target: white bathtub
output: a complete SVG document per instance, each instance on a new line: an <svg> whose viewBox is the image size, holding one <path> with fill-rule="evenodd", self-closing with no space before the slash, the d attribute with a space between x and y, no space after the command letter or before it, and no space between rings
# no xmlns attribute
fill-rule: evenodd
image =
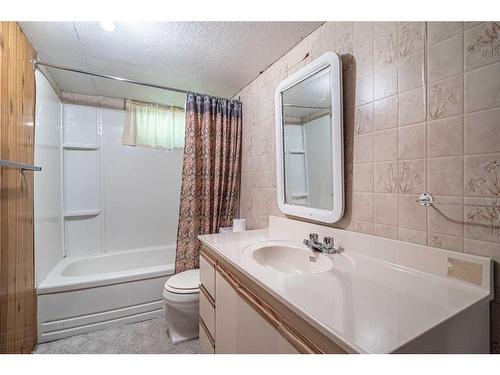
<svg viewBox="0 0 500 375"><path fill-rule="evenodd" d="M53 269L37 289L38 297L38 343L44 342L98 330L113 325L143 320L162 315L162 296L163 286L168 277L174 273L175 246L169 247L107 253L101 255L65 258Z"/></svg>

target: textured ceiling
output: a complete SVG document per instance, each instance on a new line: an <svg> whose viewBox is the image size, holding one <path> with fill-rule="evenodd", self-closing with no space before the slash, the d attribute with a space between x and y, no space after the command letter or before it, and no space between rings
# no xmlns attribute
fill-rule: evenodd
<svg viewBox="0 0 500 375"><path fill-rule="evenodd" d="M98 22L20 22L21 26L39 55L39 59L46 62L178 88L225 97L231 97L263 71L319 26L322 22L177 22L117 23L114 32L105 32ZM180 94L78 74L49 69L51 75L63 91L141 100L178 105L184 103L184 96Z"/></svg>

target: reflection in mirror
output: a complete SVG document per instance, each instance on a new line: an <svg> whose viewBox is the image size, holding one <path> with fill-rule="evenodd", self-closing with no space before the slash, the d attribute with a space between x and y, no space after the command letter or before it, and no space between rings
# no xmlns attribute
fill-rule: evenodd
<svg viewBox="0 0 500 375"><path fill-rule="evenodd" d="M300 205L318 209L333 210L332 141L332 101L330 87L330 66L310 76L282 92L282 100L284 183L284 193L285 204Z"/></svg>

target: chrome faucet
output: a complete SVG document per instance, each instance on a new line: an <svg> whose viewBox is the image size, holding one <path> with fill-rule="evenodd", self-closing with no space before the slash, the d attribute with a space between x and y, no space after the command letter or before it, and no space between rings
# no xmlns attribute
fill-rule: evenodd
<svg viewBox="0 0 500 375"><path fill-rule="evenodd" d="M309 239L304 239L302 243L315 252L320 252L328 254L340 253L341 251L334 246L334 237L324 237L323 243L318 241L318 234L314 233L309 233Z"/></svg>

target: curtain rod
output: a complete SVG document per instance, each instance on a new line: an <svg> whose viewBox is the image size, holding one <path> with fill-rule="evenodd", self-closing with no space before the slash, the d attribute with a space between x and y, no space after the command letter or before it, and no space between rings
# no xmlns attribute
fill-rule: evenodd
<svg viewBox="0 0 500 375"><path fill-rule="evenodd" d="M185 94L192 93L198 95L215 97L219 99L223 99L230 100L230 99L218 97L212 95L196 93L196 92L165 86L155 84L146 82L143 82L131 79L115 76L98 73L87 70L77 69L65 66L57 65L34 60L33 63L35 70L40 66L43 66L66 71L88 75L94 76L107 79L114 80L137 85L145 86L153 88L171 91Z"/></svg>

